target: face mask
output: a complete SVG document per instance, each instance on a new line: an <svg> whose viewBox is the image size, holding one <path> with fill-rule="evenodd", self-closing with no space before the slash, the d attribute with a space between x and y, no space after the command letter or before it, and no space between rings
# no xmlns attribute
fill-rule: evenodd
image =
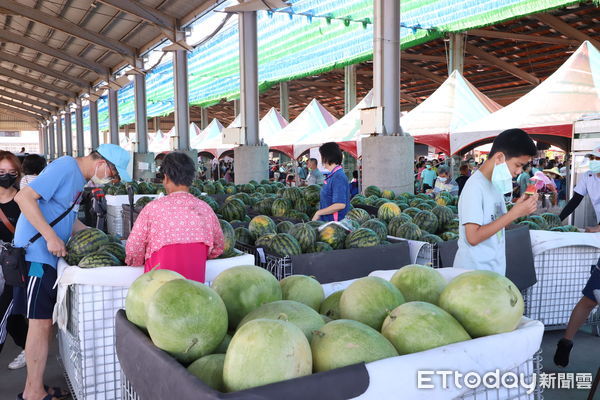
<svg viewBox="0 0 600 400"><path fill-rule="evenodd" d="M600 160L591 160L589 166L591 172L596 173L600 173Z"/></svg>
<svg viewBox="0 0 600 400"><path fill-rule="evenodd" d="M112 178L111 177L107 177L101 178L97 177L96 175L98 171L98 167L97 165L94 176L91 179L92 182L97 186L102 186L107 184L111 182L112 180Z"/></svg>
<svg viewBox="0 0 600 400"><path fill-rule="evenodd" d="M13 186L17 179L17 175L5 174L4 175L0 175L0 187L7 188L11 188L9 187Z"/></svg>
<svg viewBox="0 0 600 400"><path fill-rule="evenodd" d="M430 169L433 167L430 165L426 165L426 169Z"/></svg>
<svg viewBox="0 0 600 400"><path fill-rule="evenodd" d="M446 183L448 179L449 178L438 177L438 180L442 183Z"/></svg>
<svg viewBox="0 0 600 400"><path fill-rule="evenodd" d="M512 191L512 175L505 161L503 164L495 165L492 176L492 183L499 192L503 194L508 193Z"/></svg>

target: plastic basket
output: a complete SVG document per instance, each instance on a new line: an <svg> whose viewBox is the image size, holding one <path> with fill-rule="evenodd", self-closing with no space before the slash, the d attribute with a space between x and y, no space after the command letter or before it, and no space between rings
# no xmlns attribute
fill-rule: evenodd
<svg viewBox="0 0 600 400"><path fill-rule="evenodd" d="M525 315L530 318L539 320L546 326L546 330L565 329L573 309L582 296L581 292L589 278L591 267L597 263L600 256L600 248L588 246L567 246L546 251L534 256L535 268L538 282L525 292ZM588 319L587 324L592 325L598 336L600 323L600 310L597 306Z"/></svg>
<svg viewBox="0 0 600 400"><path fill-rule="evenodd" d="M115 333L114 319L117 310L123 308L127 291L126 287L112 287L74 284L68 288L68 296L69 318L66 331L59 329L59 346L60 356L65 369L66 378L74 398L81 400L102 400L117 399L121 398L120 368L114 343Z"/></svg>

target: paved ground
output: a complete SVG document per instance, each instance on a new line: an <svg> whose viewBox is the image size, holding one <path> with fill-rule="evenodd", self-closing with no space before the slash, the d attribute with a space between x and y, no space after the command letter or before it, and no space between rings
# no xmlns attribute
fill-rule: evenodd
<svg viewBox="0 0 600 400"><path fill-rule="evenodd" d="M577 334L574 348L571 354L571 362L568 368L562 369L555 366L552 360L557 340L562 336L562 331L546 332L542 345L543 370L548 373L564 372L571 373L591 372L595 376L600 365L600 337L592 335L590 329L585 329ZM20 352L9 337L3 351L0 355L0 400L15 400L17 393L21 392L25 378L25 369L10 371L6 367L11 360ZM46 372L46 383L52 386L58 386L66 388L66 384L62 374L62 367L57 359L58 351L58 343L54 341L49 359L49 367ZM543 394L545 400L586 400L589 393L587 390L547 390ZM600 400L600 391L599 389L593 400Z"/></svg>

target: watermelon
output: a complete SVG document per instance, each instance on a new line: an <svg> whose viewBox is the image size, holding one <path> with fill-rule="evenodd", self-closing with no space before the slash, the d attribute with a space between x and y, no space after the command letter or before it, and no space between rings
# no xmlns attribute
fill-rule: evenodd
<svg viewBox="0 0 600 400"><path fill-rule="evenodd" d="M250 312L264 304L283 299L279 283L275 277L264 269L254 266L237 266L225 270L218 275L212 283L212 287L219 295L223 300L227 309L227 313L229 321L229 328L233 330L237 327L240 321Z"/></svg>
<svg viewBox="0 0 600 400"><path fill-rule="evenodd" d="M314 244L308 252L311 253L315 253L328 251L332 251L333 249L330 245L324 242L315 242Z"/></svg>
<svg viewBox="0 0 600 400"><path fill-rule="evenodd" d="M272 213L272 207L275 200L274 198L265 198L260 201L256 203L254 207L257 212L264 215L271 215Z"/></svg>
<svg viewBox="0 0 600 400"><path fill-rule="evenodd" d="M271 240L269 244L269 250L277 255L281 257L288 257L294 255L298 255L302 253L301 247L298 241L291 235L287 233L281 234L276 234Z"/></svg>
<svg viewBox="0 0 600 400"><path fill-rule="evenodd" d="M246 315L239 325L238 330L248 322L259 319L266 319L287 321L297 326L305 335L308 341L312 340L313 331L320 329L325 324L319 313L307 305L297 301L287 300L281 300L265 304Z"/></svg>
<svg viewBox="0 0 600 400"><path fill-rule="evenodd" d="M344 290L340 290L335 292L331 294L326 298L324 299L319 308L319 313L326 316L332 320L336 320L341 318L341 313L339 304L343 291Z"/></svg>
<svg viewBox="0 0 600 400"><path fill-rule="evenodd" d="M479 270L464 273L453 279L442 292L439 298L439 306L453 316L466 330L473 338L478 337L513 331L518 325L523 315L524 309L524 301L518 288L507 278L497 273L490 271Z"/></svg>
<svg viewBox="0 0 600 400"><path fill-rule="evenodd" d="M551 213L544 213L540 216L542 216L546 222L549 228L560 227L562 223L558 215Z"/></svg>
<svg viewBox="0 0 600 400"><path fill-rule="evenodd" d="M370 217L367 211L361 208L353 208L353 209L349 211L346 215L347 220L348 219L353 220L359 223L359 225L364 223L365 222L370 219Z"/></svg>
<svg viewBox="0 0 600 400"><path fill-rule="evenodd" d="M226 354L223 375L225 386L228 391L236 391L269 384L312 374L312 360L311 347L303 332L292 323L280 320L256 319L245 324L235 333Z"/></svg>
<svg viewBox="0 0 600 400"><path fill-rule="evenodd" d="M295 187L289 187L284 190L283 194L283 198L289 200L290 203L293 203L303 198L302 194L299 188Z"/></svg>
<svg viewBox="0 0 600 400"><path fill-rule="evenodd" d="M291 209L291 205L289 201L285 199L279 198L275 200L274 200L272 205L271 214L274 216L278 217L282 217Z"/></svg>
<svg viewBox="0 0 600 400"><path fill-rule="evenodd" d="M236 241L236 237L234 229L230 223L224 220L219 220L220 226L224 236L224 247L223 254L227 254L232 252L235 246Z"/></svg>
<svg viewBox="0 0 600 400"><path fill-rule="evenodd" d="M402 213L398 216L393 218L389 221L387 226L389 235L393 235L392 232L396 231L400 226L408 222L413 222L412 218L407 214Z"/></svg>
<svg viewBox="0 0 600 400"><path fill-rule="evenodd" d="M92 268L114 266L120 266L124 264L114 255L110 252L101 249L84 257L80 260L78 266L81 268Z"/></svg>
<svg viewBox="0 0 600 400"><path fill-rule="evenodd" d="M82 258L93 253L98 250L103 246L109 243L109 237L102 231L95 228L86 228L72 235L66 246L67 256L66 262L70 265L78 265Z"/></svg>
<svg viewBox="0 0 600 400"><path fill-rule="evenodd" d="M556 227L550 228L550 231L559 232L568 232L568 231L565 226L558 226L560 227Z"/></svg>
<svg viewBox="0 0 600 400"><path fill-rule="evenodd" d="M410 354L472 339L469 335L454 317L436 305L420 301L413 301L401 305L394 309L386 318L382 327L382 333L394 346L400 355Z"/></svg>
<svg viewBox="0 0 600 400"><path fill-rule="evenodd" d="M364 191L365 196L369 197L370 196L382 197L381 196L381 190L376 186L368 186Z"/></svg>
<svg viewBox="0 0 600 400"><path fill-rule="evenodd" d="M457 240L459 235L454 232L445 232L441 234L440 238L444 241L448 241Z"/></svg>
<svg viewBox="0 0 600 400"><path fill-rule="evenodd" d="M125 307L127 319L140 328L146 330L147 316L147 308L149 301L157 290L165 283L171 280L178 279L186 279L181 275L175 271L160 269L156 269L140 275L129 287L125 301Z"/></svg>
<svg viewBox="0 0 600 400"><path fill-rule="evenodd" d="M565 225L564 228L566 232L579 232L579 228L573 225Z"/></svg>
<svg viewBox="0 0 600 400"><path fill-rule="evenodd" d="M413 219L413 222L423 231L431 233L436 233L438 229L438 220L436 216L433 212L424 210L417 213Z"/></svg>
<svg viewBox="0 0 600 400"><path fill-rule="evenodd" d="M421 210L418 208L411 206L403 211L403 213L408 215L412 218L414 219L414 218Z"/></svg>
<svg viewBox="0 0 600 400"><path fill-rule="evenodd" d="M110 243L113 243L122 244L122 241L118 236L110 234L106 236L108 237Z"/></svg>
<svg viewBox="0 0 600 400"><path fill-rule="evenodd" d="M541 230L545 230L549 229L549 227L546 221L542 216L536 215L531 215L533 216L529 216L528 219L529 221L533 222L539 226Z"/></svg>
<svg viewBox="0 0 600 400"><path fill-rule="evenodd" d="M518 225L523 225L529 227L530 230L542 230L540 226L536 223L531 221L525 220L527 221L522 221L517 224Z"/></svg>
<svg viewBox="0 0 600 400"><path fill-rule="evenodd" d="M218 212L219 210L220 209L218 204L212 197L208 196L200 196L199 199L207 203L210 208L215 212Z"/></svg>
<svg viewBox="0 0 600 400"><path fill-rule="evenodd" d="M272 241L276 234L266 234L266 235L259 237L255 242L255 246L258 248L264 248L268 250L270 249L271 240Z"/></svg>
<svg viewBox="0 0 600 400"><path fill-rule="evenodd" d="M149 203L154 200L153 198L146 196L140 198L134 203L134 207L140 209L144 207Z"/></svg>
<svg viewBox="0 0 600 400"><path fill-rule="evenodd" d="M372 230L367 228L360 228L348 234L345 240L345 248L349 249L352 248L358 248L371 247L376 246L380 244L380 239L379 235Z"/></svg>
<svg viewBox="0 0 600 400"><path fill-rule="evenodd" d="M307 224L314 228L317 228L323 225L324 223L324 221L317 220L315 221L309 221Z"/></svg>
<svg viewBox="0 0 600 400"><path fill-rule="evenodd" d="M299 221L309 221L310 219L308 215L306 214L293 209L289 209L285 214L284 217Z"/></svg>
<svg viewBox="0 0 600 400"><path fill-rule="evenodd" d="M376 330L360 322L349 320L336 320L326 324L319 330L314 333L311 343L314 372L321 372L363 362L367 363L386 358L399 356L392 343Z"/></svg>
<svg viewBox="0 0 600 400"><path fill-rule="evenodd" d="M457 218L455 218L445 225L446 226L441 227L443 231L453 231L457 232L459 228L460 224L459 219Z"/></svg>
<svg viewBox="0 0 600 400"><path fill-rule="evenodd" d="M276 225L270 217L264 215L260 215L253 218L248 225L248 229L252 235L255 240L259 237L271 233L276 233Z"/></svg>
<svg viewBox="0 0 600 400"><path fill-rule="evenodd" d="M303 198L300 198L293 202L294 206L293 205L294 209L299 212L302 213L307 214L310 209L310 207L307 201Z"/></svg>
<svg viewBox="0 0 600 400"><path fill-rule="evenodd" d="M368 221L367 221L360 226L364 228L370 229L375 232L378 236L380 240L385 240L387 239L388 231L387 227L385 223L378 219L372 219Z"/></svg>
<svg viewBox="0 0 600 400"><path fill-rule="evenodd" d="M367 204L366 203L366 197L362 195L359 194L357 195L351 199L350 204L354 206Z"/></svg>
<svg viewBox="0 0 600 400"><path fill-rule="evenodd" d="M220 210L222 215L224 219L228 221L239 220L243 219L246 214L246 206L241 200L236 198L232 198L224 203Z"/></svg>
<svg viewBox="0 0 600 400"><path fill-rule="evenodd" d="M420 240L422 233L421 229L417 225L413 223L405 223L393 231L390 231L390 234L393 236L410 240Z"/></svg>
<svg viewBox="0 0 600 400"><path fill-rule="evenodd" d="M345 289L340 300L340 307L341 317L345 319L350 319L361 322L368 325L374 329L379 330L388 312L405 302L403 295L392 283L381 278L372 276L358 279Z"/></svg>
<svg viewBox="0 0 600 400"><path fill-rule="evenodd" d="M426 242L432 244L438 244L444 242L439 236L434 234L426 233L421 236L420 241Z"/></svg>
<svg viewBox="0 0 600 400"><path fill-rule="evenodd" d="M112 242L102 246L99 251L102 252L107 252L111 254L117 258L121 263L120 265L124 265L126 256L126 252L125 248L122 244L118 243L114 243Z"/></svg>
<svg viewBox="0 0 600 400"><path fill-rule="evenodd" d="M279 282L282 290L282 295L284 300L293 300L307 305L317 311L324 298L324 292L322 287L318 281L311 277L304 275L290 275Z"/></svg>
<svg viewBox="0 0 600 400"><path fill-rule="evenodd" d="M430 211L436 206L433 206L428 203L423 202L425 203L420 203L420 204L416 206L416 208L422 211Z"/></svg>
<svg viewBox="0 0 600 400"><path fill-rule="evenodd" d="M276 232L279 233L289 233L289 231L294 225L292 222L288 221L283 221L279 223L278 223L276 227Z"/></svg>
<svg viewBox="0 0 600 400"><path fill-rule="evenodd" d="M318 205L320 202L320 191L308 191L308 190L304 193L304 197L306 201L309 205L314 206Z"/></svg>
<svg viewBox="0 0 600 400"><path fill-rule="evenodd" d="M335 224L331 224L319 231L319 241L324 242L330 245L334 249L340 249L344 247L344 243L347 235L347 231L341 227Z"/></svg>
<svg viewBox="0 0 600 400"><path fill-rule="evenodd" d="M431 210L433 214L437 217L438 223L438 227L440 228L445 226L451 222L454 218L454 214L451 209L445 206L436 206ZM436 232L432 232L430 233L434 233Z"/></svg>
<svg viewBox="0 0 600 400"><path fill-rule="evenodd" d="M378 218L388 223L391 219L400 215L401 211L400 207L394 203L389 202L380 206L378 213Z"/></svg>
<svg viewBox="0 0 600 400"><path fill-rule="evenodd" d="M381 194L381 198L382 197L386 199L393 200L395 197L395 195L393 191L389 190L383 190Z"/></svg>
<svg viewBox="0 0 600 400"><path fill-rule="evenodd" d="M300 245L302 252L309 252L309 251L317 240L317 236L315 230L311 226L307 224L301 223L294 226L289 230L289 234L293 236L297 240Z"/></svg>
<svg viewBox="0 0 600 400"><path fill-rule="evenodd" d="M400 290L407 302L418 301L422 301L437 305L439 297L446 285L446 281L438 271L430 267L416 264L411 264L401 268L391 277L390 282Z"/></svg>
<svg viewBox="0 0 600 400"><path fill-rule="evenodd" d="M236 242L237 242L249 245L254 245L255 241L254 237L252 235L248 229L244 227L238 227L234 229L235 233Z"/></svg>
<svg viewBox="0 0 600 400"><path fill-rule="evenodd" d="M213 389L222 392L226 390L223 381L223 370L225 358L225 354L210 354L212 355L207 355L195 361L187 367L188 372L189 372L198 378L204 383Z"/></svg>
<svg viewBox="0 0 600 400"><path fill-rule="evenodd" d="M185 363L190 363L205 355L210 354L222 341L227 331L227 310L223 301L213 289L199 282L183 279L176 279L165 283L158 289L150 299L147 310L147 327L149 335L154 345L168 353L179 361Z"/></svg>

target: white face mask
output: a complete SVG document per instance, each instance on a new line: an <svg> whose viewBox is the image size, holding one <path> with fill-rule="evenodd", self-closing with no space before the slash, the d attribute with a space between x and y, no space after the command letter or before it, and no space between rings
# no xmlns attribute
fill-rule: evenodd
<svg viewBox="0 0 600 400"><path fill-rule="evenodd" d="M112 178L110 176L102 178L97 177L96 175L98 171L98 167L97 165L94 176L91 179L92 182L97 186L102 186L107 184L111 182L112 180ZM106 164L104 164L104 165L106 169Z"/></svg>
<svg viewBox="0 0 600 400"><path fill-rule="evenodd" d="M499 192L503 194L507 193L512 192L512 175L505 161L501 164L495 165L491 179L492 183Z"/></svg>
<svg viewBox="0 0 600 400"><path fill-rule="evenodd" d="M446 183L448 179L447 177L443 178L445 177L438 177L437 179L442 183Z"/></svg>

